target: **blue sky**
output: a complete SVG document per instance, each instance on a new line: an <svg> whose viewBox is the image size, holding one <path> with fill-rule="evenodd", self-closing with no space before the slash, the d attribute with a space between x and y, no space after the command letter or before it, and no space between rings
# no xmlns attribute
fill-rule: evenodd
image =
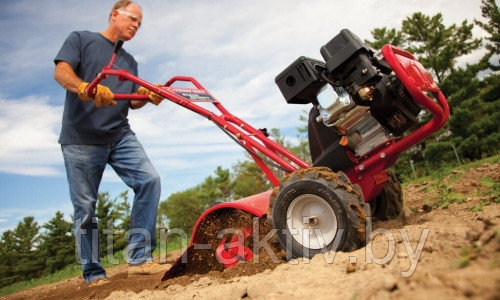
<svg viewBox="0 0 500 300"><path fill-rule="evenodd" d="M229 111L256 127L279 128L293 140L296 127L301 126L298 116L306 106L287 105L274 82L274 77L300 55L320 58L319 49L343 28L348 28L363 39L370 38L370 30L376 27L399 27L404 18L417 11L432 15L441 12L447 24L480 18L480 1L462 0L428 0L344 1L336 0L240 1L236 0L206 1L197 0L159 1L137 1L143 8L143 25L135 38L124 46L138 60L140 77L154 83L163 83L176 74L193 76L219 99ZM68 34L75 30L103 31L107 26L107 16L114 1L1 0L0 5L0 232L13 228L24 216L33 216L41 224L52 218L58 209L68 216L72 213L60 147L57 143L64 100L64 91L53 79L53 59ZM130 123L162 178L162 200L172 193L199 184L219 166L228 168L245 157L243 151L209 121L171 103L164 101L158 108L150 105L129 114ZM100 190L116 196L127 188L111 170L107 167ZM481 53L474 53L464 58L460 63L475 60ZM475 32L478 36L483 34L477 27Z"/></svg>

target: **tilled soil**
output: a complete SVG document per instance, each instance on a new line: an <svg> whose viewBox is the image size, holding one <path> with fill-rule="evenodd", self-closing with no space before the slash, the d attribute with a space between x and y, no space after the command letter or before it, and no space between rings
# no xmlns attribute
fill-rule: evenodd
<svg viewBox="0 0 500 300"><path fill-rule="evenodd" d="M500 299L500 205L491 184L492 180L497 187L500 179L500 164L485 164L468 172L454 171L441 182L426 182L404 188L404 217L371 224L372 240L365 247L349 253L329 252L317 255L309 260L294 260L283 262L283 253L277 255L279 262L274 261L261 252L259 263L245 263L229 269L215 268L207 273L210 268L194 267L182 276L160 283L163 274L147 276L127 276L126 265L108 269L109 283L91 288L80 278L73 278L10 295L6 299L89 299L94 298L123 299L162 299L166 298L185 299L237 299L244 298L267 299L397 299L401 298L424 299ZM181 252L170 253L166 260L172 264ZM443 195L461 194L458 198L443 199Z"/></svg>

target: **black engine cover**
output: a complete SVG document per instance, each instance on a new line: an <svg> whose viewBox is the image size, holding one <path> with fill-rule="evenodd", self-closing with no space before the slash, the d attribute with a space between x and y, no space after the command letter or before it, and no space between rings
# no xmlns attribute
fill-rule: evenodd
<svg viewBox="0 0 500 300"><path fill-rule="evenodd" d="M345 148L339 145L340 137L337 133L323 124L322 122L318 123L316 119L319 115L319 111L314 107L310 110L308 124L308 135L311 157L313 162L313 166L322 166L327 167L335 171L343 170L352 165L352 163L347 156Z"/></svg>
<svg viewBox="0 0 500 300"><path fill-rule="evenodd" d="M275 81L284 97L287 103L298 104L306 104L315 101L317 94L326 83L321 79L317 70L316 69L317 66L324 68L325 63L309 58L302 56L296 60L276 77Z"/></svg>

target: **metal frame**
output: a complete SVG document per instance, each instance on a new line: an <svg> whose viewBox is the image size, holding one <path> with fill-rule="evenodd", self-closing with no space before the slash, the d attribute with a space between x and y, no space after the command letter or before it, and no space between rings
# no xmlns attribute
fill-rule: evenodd
<svg viewBox="0 0 500 300"><path fill-rule="evenodd" d="M109 64L105 67L89 85L87 92L91 98L95 87L104 79L110 76L117 76L119 80L129 80L150 90L181 106L207 118L215 123L247 149L254 160L274 186L279 186L279 180L266 163L258 154L266 156L284 169L289 173L301 168L309 168L309 164L269 138L260 130L256 129L227 111L220 102L193 77L183 76L173 76L164 86L156 86L132 74L126 70L111 69L122 44L117 43ZM445 97L426 70L411 53L391 45L385 45L382 49L382 54L397 76L414 99L434 115L433 119L405 137L398 139L392 139L361 157L355 157L348 149L346 152L353 163L352 167L344 171L353 184L359 184L363 193L365 201L369 201L379 194L387 180L385 170L395 163L400 153L427 137L444 125L449 115L449 108ZM180 90L208 95L214 100L191 100L178 94ZM148 100L147 95L127 94L114 94L116 100ZM200 106L195 102L210 102L216 107L220 114L215 113ZM196 88L178 88L171 86L177 82L189 82ZM432 94L434 99L429 98L426 93Z"/></svg>

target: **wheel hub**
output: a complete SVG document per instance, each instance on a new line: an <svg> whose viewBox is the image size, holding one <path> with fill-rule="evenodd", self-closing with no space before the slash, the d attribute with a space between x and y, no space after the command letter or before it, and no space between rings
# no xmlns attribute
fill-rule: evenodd
<svg viewBox="0 0 500 300"><path fill-rule="evenodd" d="M310 228L314 228L313 227L318 225L319 223L319 217L317 216L312 216L310 217L306 217L305 220L304 224Z"/></svg>
<svg viewBox="0 0 500 300"><path fill-rule="evenodd" d="M306 248L313 249L320 249L325 247L331 243L334 239L337 231L337 219L334 211L330 204L322 198L316 195L310 194L304 194L295 198L290 204L287 211L287 226L293 237L297 242Z"/></svg>

